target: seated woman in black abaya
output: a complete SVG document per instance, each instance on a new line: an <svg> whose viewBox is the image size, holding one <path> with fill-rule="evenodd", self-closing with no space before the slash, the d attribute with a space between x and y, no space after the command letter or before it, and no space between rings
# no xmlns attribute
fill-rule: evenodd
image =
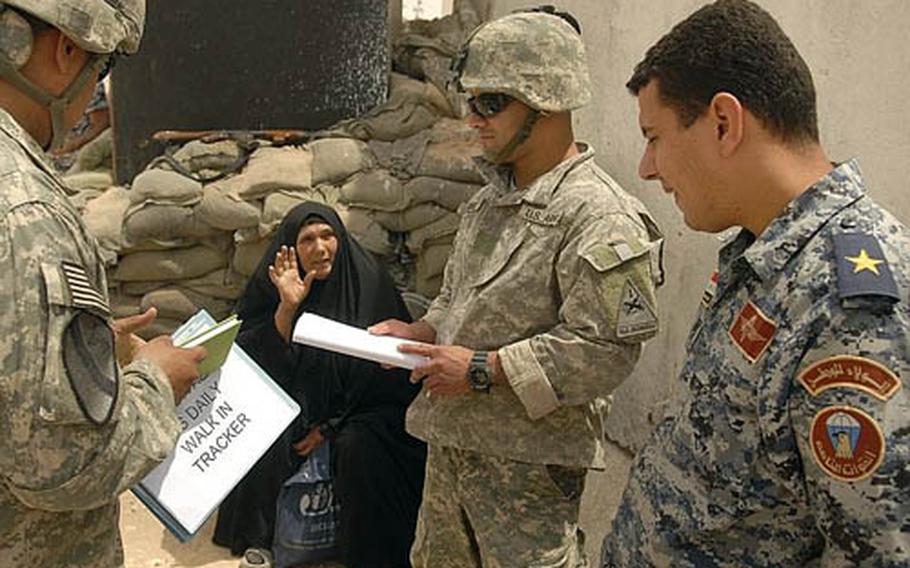
<svg viewBox="0 0 910 568"><path fill-rule="evenodd" d="M332 469L336 495L341 505L339 544L343 562L350 568L405 567L416 524L424 474L425 446L404 431L404 413L420 386L410 384L407 371L382 369L378 364L288 342L295 321L304 310L362 328L388 318L409 319L406 307L390 278L372 256L350 237L335 211L317 203L303 203L288 213L239 302L238 313L243 322L237 342L304 408L300 417L259 461L221 505L213 541L241 555L247 548L270 549L274 533L276 500L283 482L296 472L303 458L328 439L332 442Z"/></svg>

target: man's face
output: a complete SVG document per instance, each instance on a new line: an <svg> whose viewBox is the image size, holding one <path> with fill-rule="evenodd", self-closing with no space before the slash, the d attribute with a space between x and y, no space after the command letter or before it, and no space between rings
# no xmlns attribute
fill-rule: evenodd
<svg viewBox="0 0 910 568"><path fill-rule="evenodd" d="M338 246L337 237L333 229L329 224L321 222L315 222L304 225L299 231L296 246L297 255L304 273L308 273L315 270L317 280L326 280L331 273Z"/></svg>
<svg viewBox="0 0 910 568"><path fill-rule="evenodd" d="M675 110L660 99L657 80L653 80L638 92L639 121L643 134L647 141L639 166L639 174L643 179L660 181L665 192L673 195L676 204L683 214L685 222L691 229L708 232L719 232L734 225L729 193L718 181L716 174L718 155L716 144L717 134L713 124L707 116L699 117L689 128L682 125Z"/></svg>
<svg viewBox="0 0 910 568"><path fill-rule="evenodd" d="M521 150L521 146L512 151L508 156L499 157L500 153L511 141L521 127L530 110L525 104L517 100L511 100L502 110L494 115L485 117L475 112L471 112L468 117L469 125L477 131L484 155L487 160L495 161L499 158L500 163L512 163L516 155Z"/></svg>

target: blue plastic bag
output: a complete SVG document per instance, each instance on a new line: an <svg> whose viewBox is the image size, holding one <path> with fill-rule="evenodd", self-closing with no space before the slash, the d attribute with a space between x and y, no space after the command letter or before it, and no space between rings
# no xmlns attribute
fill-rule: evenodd
<svg viewBox="0 0 910 568"><path fill-rule="evenodd" d="M330 471L330 445L326 442L316 448L296 473L285 481L278 498L273 553L276 568L289 568L333 559L337 557L336 537L340 518L339 505L336 500Z"/></svg>

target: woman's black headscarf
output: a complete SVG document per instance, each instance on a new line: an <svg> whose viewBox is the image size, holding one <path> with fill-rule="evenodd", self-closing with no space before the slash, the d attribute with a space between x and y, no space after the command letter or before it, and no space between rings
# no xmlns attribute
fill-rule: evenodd
<svg viewBox="0 0 910 568"><path fill-rule="evenodd" d="M335 232L338 246L331 273L326 280L314 280L309 294L298 309L297 317L304 312L313 313L362 328L390 317L410 321L406 307L387 272L349 234L335 211L319 203L308 202L297 206L287 214L251 279L237 307L238 315L243 322L237 343L304 407L309 426L328 425L329 429L336 428L351 414L370 407L388 405L407 405L417 392L417 387L409 383L406 372L384 370L378 364L319 349L284 343L274 325L274 315L279 303L279 293L269 278L268 270L282 244L294 251L301 227L315 219L327 223ZM302 265L298 263L301 279L305 276Z"/></svg>

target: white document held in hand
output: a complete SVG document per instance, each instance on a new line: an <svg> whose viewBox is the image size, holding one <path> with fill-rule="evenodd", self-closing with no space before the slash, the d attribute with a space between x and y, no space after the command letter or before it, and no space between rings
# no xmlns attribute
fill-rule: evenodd
<svg viewBox="0 0 910 568"><path fill-rule="evenodd" d="M426 357L398 352L398 346L404 344L419 344L420 342L388 336L371 335L368 331L313 314L305 313L297 321L293 333L294 342L401 368L411 369L428 361Z"/></svg>

